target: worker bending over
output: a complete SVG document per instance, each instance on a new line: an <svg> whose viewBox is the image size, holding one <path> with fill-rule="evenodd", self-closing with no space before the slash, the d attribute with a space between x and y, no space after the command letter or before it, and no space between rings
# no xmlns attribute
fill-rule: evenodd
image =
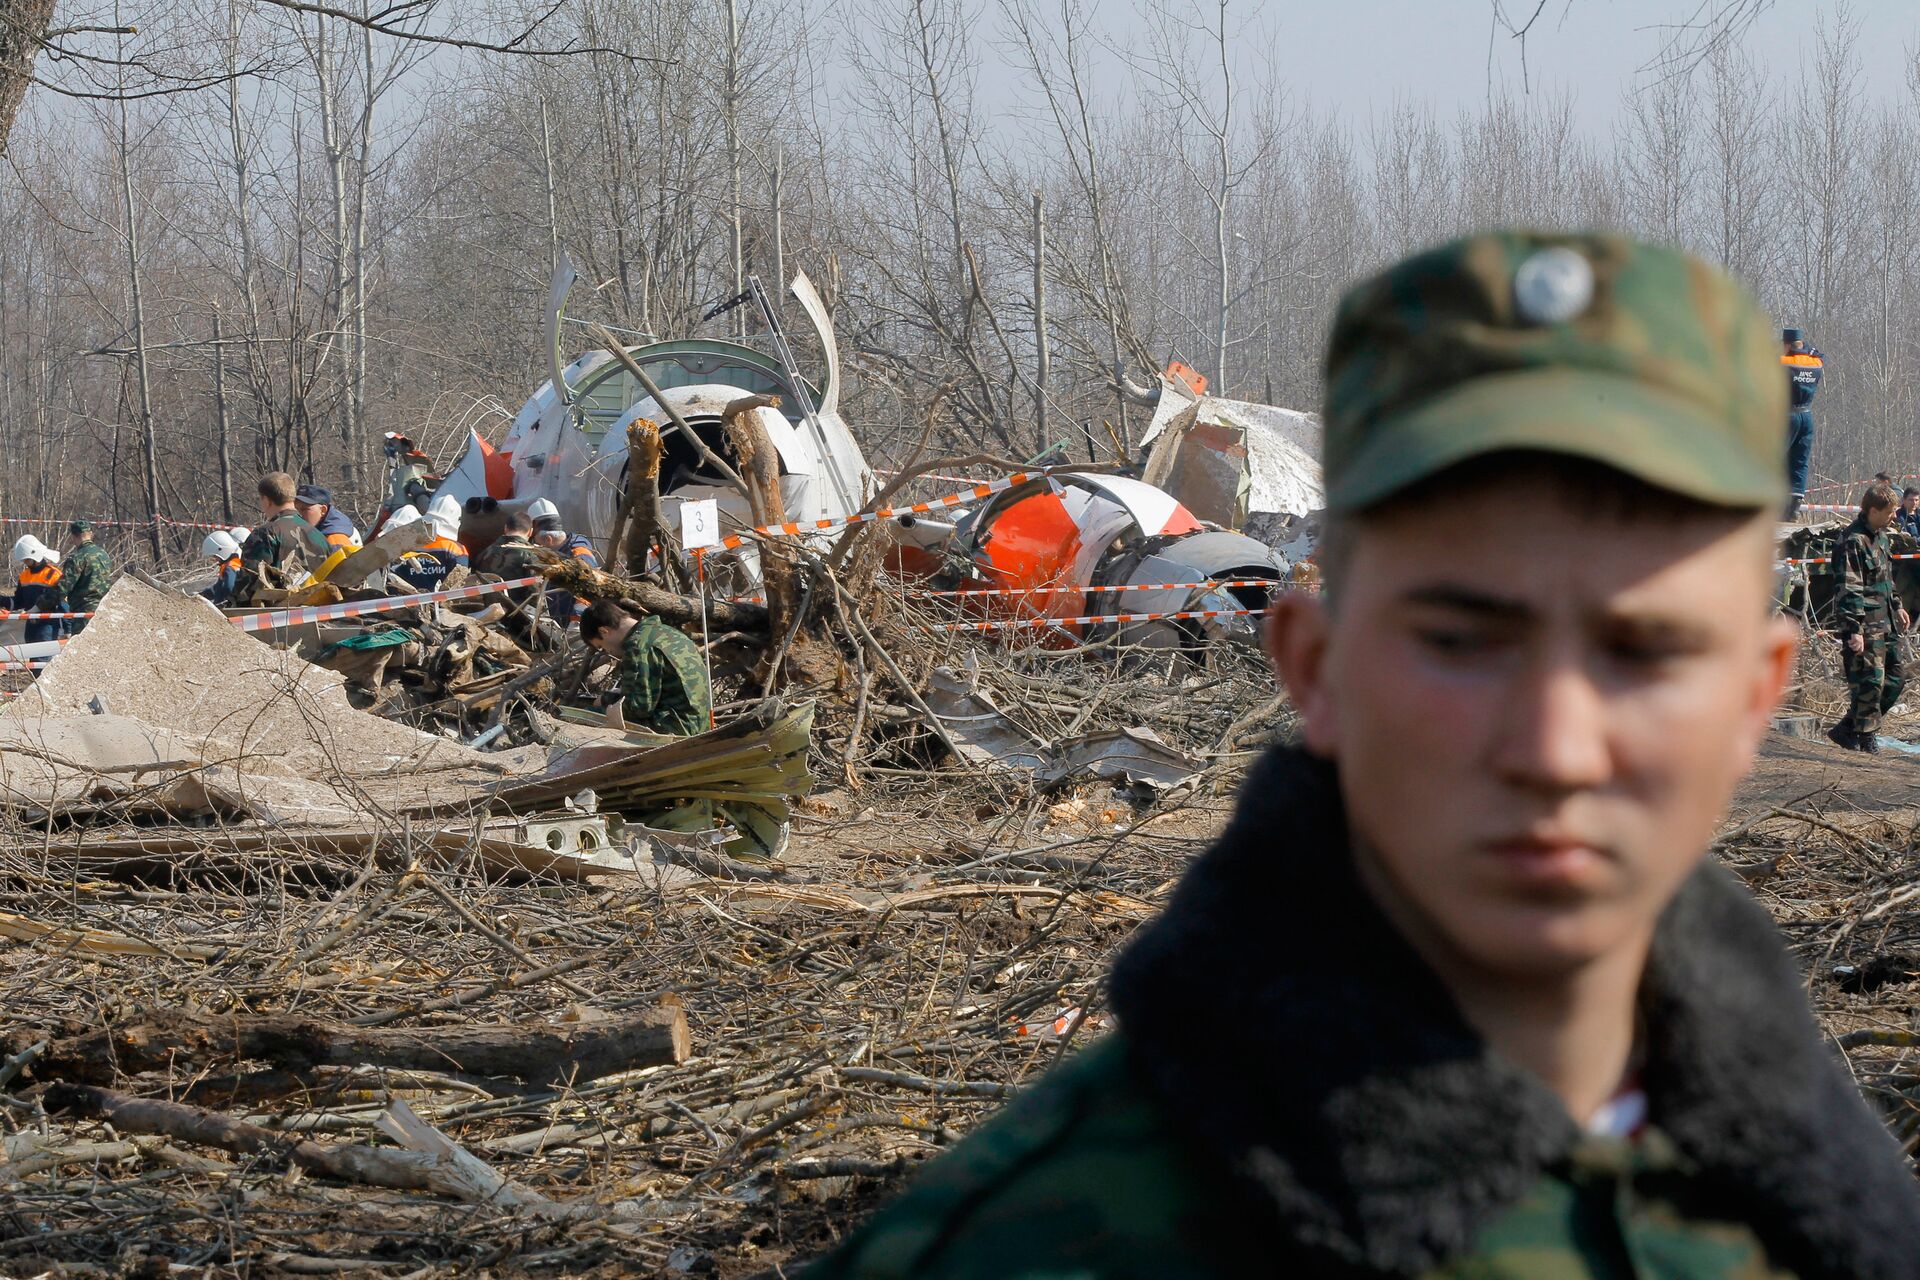
<svg viewBox="0 0 1920 1280"><path fill-rule="evenodd" d="M233 603L238 590L241 568L240 543L229 530L215 530L203 539L201 555L212 562L217 575L213 583L198 594L217 606L225 607Z"/></svg>
<svg viewBox="0 0 1920 1280"><path fill-rule="evenodd" d="M538 499L529 507L527 513L533 520L533 537L536 545L572 559L591 569L600 569L600 563L590 541L581 535L570 534L565 530L557 508L549 499ZM576 599L569 591L556 587L548 589L547 598L548 613L564 627L572 621L576 607Z"/></svg>
<svg viewBox="0 0 1920 1280"><path fill-rule="evenodd" d="M711 727L711 694L702 656L691 638L652 615L637 618L614 600L600 600L590 605L580 620L580 636L588 645L616 659L619 699L609 706L605 723L613 729L638 728L664 734L687 736L705 732Z"/></svg>
<svg viewBox="0 0 1920 1280"><path fill-rule="evenodd" d="M433 537L422 549L440 561L449 575L456 568L469 566L470 558L467 547L459 541L462 516L460 503L450 495L444 495L432 503L427 513L426 519Z"/></svg>

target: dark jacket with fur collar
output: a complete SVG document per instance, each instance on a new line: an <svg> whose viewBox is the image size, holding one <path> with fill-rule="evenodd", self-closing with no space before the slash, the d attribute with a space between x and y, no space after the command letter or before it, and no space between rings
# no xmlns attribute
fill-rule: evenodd
<svg viewBox="0 0 1920 1280"><path fill-rule="evenodd" d="M1523 1196L1582 1139L1555 1095L1492 1053L1462 1019L1439 981L1392 929L1356 880L1332 769L1294 750L1273 750L1250 775L1232 824L1121 958L1111 985L1123 1032L1025 1095L995 1123L922 1175L912 1191L808 1277L1296 1274L1418 1276L1468 1252L1477 1232ZM1778 1263L1807 1280L1905 1280L1920 1275L1920 1190L1812 1020L1797 975L1768 917L1721 869L1706 867L1687 883L1661 922L1642 997L1648 1034L1643 1079L1656 1123L1690 1167L1690 1184L1719 1217L1748 1224ZM1226 1235L1267 1243L1253 1272L1204 1259ZM1176 1185L1190 1203L1168 1210L1166 1188ZM1181 1242L1150 1258L1160 1236Z"/></svg>

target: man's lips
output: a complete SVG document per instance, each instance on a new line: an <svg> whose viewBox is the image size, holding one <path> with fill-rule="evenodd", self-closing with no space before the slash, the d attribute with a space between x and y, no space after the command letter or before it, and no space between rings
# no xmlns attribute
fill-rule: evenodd
<svg viewBox="0 0 1920 1280"><path fill-rule="evenodd" d="M1600 847L1576 837L1555 834L1516 836L1490 842L1483 847L1497 860L1506 875L1523 884L1543 888L1580 888L1592 886L1603 873L1610 859Z"/></svg>

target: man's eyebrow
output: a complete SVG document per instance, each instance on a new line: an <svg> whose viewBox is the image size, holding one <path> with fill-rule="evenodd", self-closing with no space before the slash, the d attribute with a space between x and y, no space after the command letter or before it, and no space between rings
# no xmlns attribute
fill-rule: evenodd
<svg viewBox="0 0 1920 1280"><path fill-rule="evenodd" d="M1474 588L1451 584L1436 584L1411 589L1402 595L1403 604L1436 607L1475 614L1498 620L1520 621L1532 616L1533 610L1523 601Z"/></svg>

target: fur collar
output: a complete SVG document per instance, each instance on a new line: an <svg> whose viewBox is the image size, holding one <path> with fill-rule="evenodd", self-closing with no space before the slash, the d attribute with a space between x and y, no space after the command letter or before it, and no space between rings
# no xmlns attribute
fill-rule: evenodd
<svg viewBox="0 0 1920 1280"><path fill-rule="evenodd" d="M1479 1228L1521 1195L1581 1136L1554 1094L1490 1050L1460 1016L1444 987L1370 902L1353 871L1333 767L1293 749L1274 748L1249 775L1232 825L1187 874L1164 915L1143 930L1115 967L1112 995L1141 1075L1188 1129L1277 1207L1288 1234L1319 1254L1371 1273L1418 1274L1463 1251ZM1785 1264L1807 1279L1889 1280L1913 1276L1920 1251L1920 1189L1812 1021L1798 975L1767 915L1719 868L1708 866L1689 881L1662 920L1642 992L1650 1033L1644 1077L1656 1124Z"/></svg>

